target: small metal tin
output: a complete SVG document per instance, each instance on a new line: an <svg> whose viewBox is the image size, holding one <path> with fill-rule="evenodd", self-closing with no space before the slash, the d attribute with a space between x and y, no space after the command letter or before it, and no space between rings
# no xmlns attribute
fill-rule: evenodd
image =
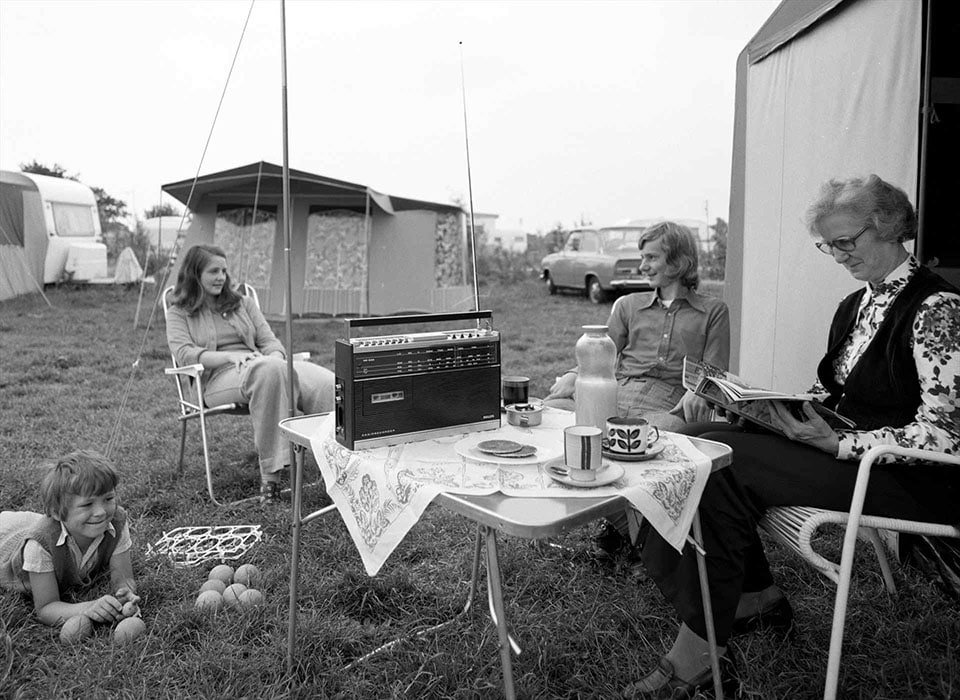
<svg viewBox="0 0 960 700"><path fill-rule="evenodd" d="M510 404L506 408L507 420L510 425L521 427L533 427L541 424L542 420L543 406L540 404L524 403Z"/></svg>

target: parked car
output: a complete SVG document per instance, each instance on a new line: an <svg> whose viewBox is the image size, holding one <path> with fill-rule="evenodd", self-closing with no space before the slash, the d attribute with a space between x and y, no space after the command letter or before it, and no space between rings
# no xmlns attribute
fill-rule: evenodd
<svg viewBox="0 0 960 700"><path fill-rule="evenodd" d="M571 231L562 249L543 258L540 277L545 283L550 294L554 294L560 289L578 290L582 292L594 303L600 303L613 296L627 292L652 290L651 286L646 278L641 275L639 269L641 262L638 246L639 237L645 227L614 227L582 228Z"/></svg>

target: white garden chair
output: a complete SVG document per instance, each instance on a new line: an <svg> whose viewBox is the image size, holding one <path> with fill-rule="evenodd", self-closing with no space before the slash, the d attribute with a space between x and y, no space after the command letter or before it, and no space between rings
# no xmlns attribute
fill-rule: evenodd
<svg viewBox="0 0 960 700"><path fill-rule="evenodd" d="M864 516L862 512L871 470L879 457L887 454L915 459L921 462L933 462L960 465L960 457L938 452L885 445L871 448L861 459L849 512L830 511L806 507L779 507L769 509L760 522L760 528L785 545L797 552L815 568L838 585L836 597L824 695L825 700L836 699L843 636L856 542L858 537L871 541L876 552L887 590L893 595L897 592L885 548L877 531L881 529L910 534L960 538L960 524L938 524L875 516ZM832 562L813 551L811 541L817 529L827 523L846 524L840 564ZM918 464L916 468L922 469L924 465Z"/></svg>
<svg viewBox="0 0 960 700"><path fill-rule="evenodd" d="M951 464L960 468L960 457L932 451L906 448L890 445L883 445L869 449L861 460L850 508L841 557L840 572L834 612L824 698L828 700L835 700L839 676L839 669L847 606L858 528L863 527L882 528L904 533L944 537L960 538L960 522L952 524L938 524L862 515L865 497L872 467L881 455L892 455L914 459L920 462L933 462ZM917 469L923 468L923 464L916 464Z"/></svg>

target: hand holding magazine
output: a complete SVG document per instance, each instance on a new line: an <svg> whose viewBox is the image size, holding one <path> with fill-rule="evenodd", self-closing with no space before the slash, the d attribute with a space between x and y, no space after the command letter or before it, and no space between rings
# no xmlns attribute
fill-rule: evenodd
<svg viewBox="0 0 960 700"><path fill-rule="evenodd" d="M856 427L854 422L823 405L812 394L788 394L750 386L739 377L709 364L684 357L682 382L684 387L716 406L782 435L782 430L775 427L770 419L770 401L782 401L798 419L803 420L802 405L806 401L834 429L851 429Z"/></svg>

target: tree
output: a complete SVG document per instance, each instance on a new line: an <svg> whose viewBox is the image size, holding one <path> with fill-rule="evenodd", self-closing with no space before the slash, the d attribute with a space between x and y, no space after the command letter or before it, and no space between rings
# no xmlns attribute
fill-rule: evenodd
<svg viewBox="0 0 960 700"><path fill-rule="evenodd" d="M91 187L96 198L101 224L101 228L105 230L123 223L117 220L123 219L127 214L126 203L109 195L106 191L99 187Z"/></svg>
<svg viewBox="0 0 960 700"><path fill-rule="evenodd" d="M68 175L66 169L56 163L51 167L46 166L35 159L27 164L21 163L19 167L22 172L37 174L73 180L78 180L77 176Z"/></svg>
<svg viewBox="0 0 960 700"><path fill-rule="evenodd" d="M174 206L168 203L165 203L148 208L144 213L144 218L146 219L164 216L173 216L177 217L181 216L181 212L177 210Z"/></svg>
<svg viewBox="0 0 960 700"><path fill-rule="evenodd" d="M544 241L548 253L555 252L563 248L567 232L564 228L562 223L558 222L554 227L544 235Z"/></svg>
<svg viewBox="0 0 960 700"><path fill-rule="evenodd" d="M710 252L704 256L703 267L704 276L706 279L721 280L725 279L725 267L727 243L728 225L723 219L718 217L715 224L709 227L712 232L711 238L712 246Z"/></svg>

